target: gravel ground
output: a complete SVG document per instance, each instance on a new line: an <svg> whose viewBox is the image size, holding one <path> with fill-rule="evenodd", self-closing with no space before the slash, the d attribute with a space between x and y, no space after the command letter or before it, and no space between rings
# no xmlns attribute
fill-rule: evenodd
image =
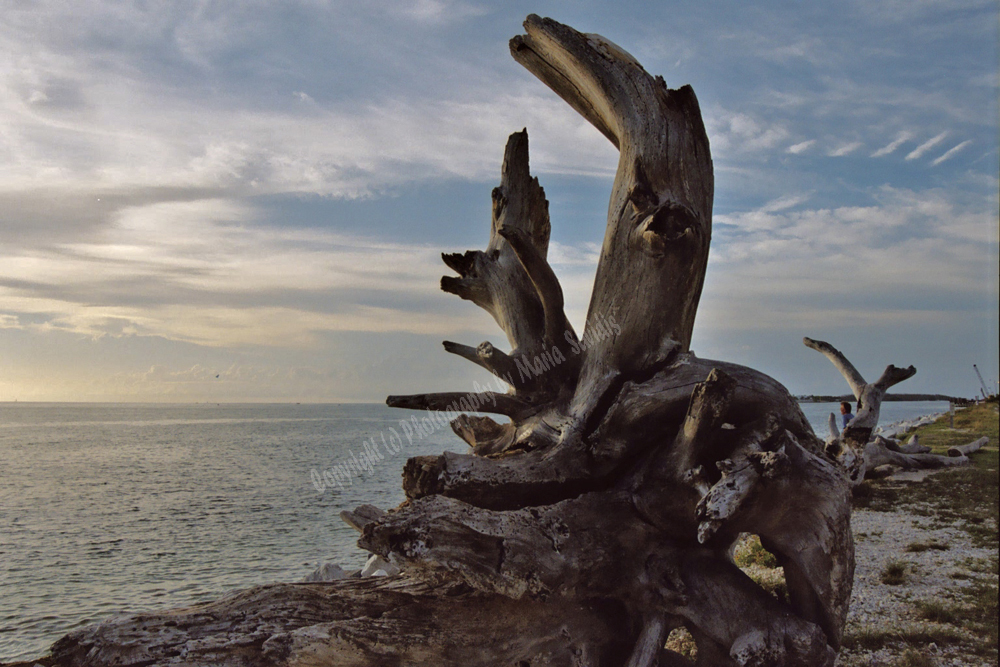
<svg viewBox="0 0 1000 667"><path fill-rule="evenodd" d="M956 527L935 525L935 516L922 516L904 511L886 512L855 510L852 514L852 526L856 543L856 569L851 607L847 628L847 634L910 625L928 625L918 617L914 601L954 602L957 591L974 583L966 576L996 576L972 572L968 569L969 559L985 559L996 558L994 550L974 547L968 534ZM932 644L913 647L940 666L996 666L996 661L985 658L961 656L954 647L941 647ZM843 650L838 664L852 667L893 665L900 657L898 650L883 649L874 651L858 648L851 651ZM906 562L905 580L901 585L887 585L882 582L882 573L891 561ZM948 545L946 550L933 549L917 552L906 551L908 546L914 543Z"/></svg>

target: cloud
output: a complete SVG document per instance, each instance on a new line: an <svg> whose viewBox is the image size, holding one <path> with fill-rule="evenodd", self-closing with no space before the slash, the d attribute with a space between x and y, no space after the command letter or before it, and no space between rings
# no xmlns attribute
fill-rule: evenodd
<svg viewBox="0 0 1000 667"><path fill-rule="evenodd" d="M731 153L755 152L771 149L786 139L789 133L787 129L776 123L768 122L744 112L732 112L721 109L716 109L708 113L705 121L712 141L713 153L724 155Z"/></svg>
<svg viewBox="0 0 1000 667"><path fill-rule="evenodd" d="M458 21L477 16L481 16L488 11L484 8L471 3L453 0L413 0L409 2L395 2L390 5L392 12L401 12L405 16L421 21L436 24Z"/></svg>
<svg viewBox="0 0 1000 667"><path fill-rule="evenodd" d="M773 213L793 208L800 205L810 198L806 195L787 195L770 201L757 210L762 213Z"/></svg>
<svg viewBox="0 0 1000 667"><path fill-rule="evenodd" d="M102 359L126 359L133 343L150 352L126 372L146 372L153 362L179 377L196 367L226 369L234 362L204 362L203 354L330 352L329 383L347 368L405 346L449 332L495 330L486 314L437 290L441 250L465 250L433 216L475 207L433 196L460 182L463 198L477 184L494 185L507 135L527 125L531 133L531 161L558 210L577 212L607 188L619 157L613 146L561 100L508 58L507 41L524 18L518 7L449 0L356 3L334 0L220 5L37 0L10 6L0 28L0 218L0 332L59 344L26 346L36 364L76 338L107 347ZM565 18L581 30L596 30L642 56L643 65L675 85L691 81L702 102L716 169L716 229L702 321L736 328L757 318L773 328L785 323L880 320L926 324L995 284L995 261L982 278L983 253L995 247L996 143L995 2L892 2L785 11L765 6L718 15L710 6L652 7L638 24L609 5L580 5ZM599 246L598 222L574 220L549 250L574 323L586 312ZM910 161L945 151L945 134L966 140L933 160L942 169L913 171L891 160L858 170L856 162L805 158L823 153L891 155L915 137L928 137L949 130L909 152ZM311 361L240 362L275 384L292 368L310 368ZM184 362L159 360L160 344L188 349ZM354 335L361 341L347 352L326 343ZM418 245L385 241L404 226ZM373 354L367 342L378 335L390 341ZM403 382L401 371L386 364L384 375ZM413 192L432 192L419 202L408 200Z"/></svg>
<svg viewBox="0 0 1000 667"><path fill-rule="evenodd" d="M311 103L282 112L211 110L180 100L148 100L150 111L140 118L112 106L102 110L100 122L83 117L53 125L36 118L24 118L14 127L14 158L0 169L0 192L20 192L43 180L64 190L116 190L161 187L218 189L235 194L308 193L339 197L362 197L401 183L441 178L491 179L508 134L529 125L533 133L532 167L538 173L610 175L618 158L612 145L568 106L552 96L515 90L492 98L392 99L362 106L321 107Z"/></svg>
<svg viewBox="0 0 1000 667"><path fill-rule="evenodd" d="M935 166L940 164L951 158L966 147L972 143L971 140L967 140L955 146L934 160L930 163Z"/></svg>
<svg viewBox="0 0 1000 667"><path fill-rule="evenodd" d="M583 266L596 268L600 255L601 247L598 243L588 242L575 246L551 241L549 247L547 259L550 264L556 267Z"/></svg>
<svg viewBox="0 0 1000 667"><path fill-rule="evenodd" d="M912 160L920 158L929 150L943 141L947 137L949 133L948 131L944 131L921 144L907 155L904 159L908 160Z"/></svg>
<svg viewBox="0 0 1000 667"><path fill-rule="evenodd" d="M828 152L828 155L832 157L839 157L848 155L852 153L862 146L864 144L860 140L842 145Z"/></svg>
<svg viewBox="0 0 1000 667"><path fill-rule="evenodd" d="M34 12L14 11L0 33L0 49L13 55L0 70L0 191L17 192L45 181L49 189L220 188L233 195L292 192L341 197L367 197L400 183L455 177L478 179L493 175L506 135L528 125L537 136L532 162L536 172L606 174L614 169L614 147L570 108L517 71L488 72L473 58L455 58L446 47L413 57L415 33L434 36L453 22L482 15L484 7L472 3L443 0L415 0L403 3L380 3L368 9L378 20L348 3L294 3L307 21L287 26L289 12L233 7L210 15L160 2L145 8L129 5L39 3ZM301 53L313 33L327 25L336 31L320 51ZM235 57L248 73L226 69ZM306 44L281 38L285 27Z"/></svg>
<svg viewBox="0 0 1000 667"><path fill-rule="evenodd" d="M811 147L816 143L816 139L812 139L795 144L791 146L786 149L788 153L794 154L798 154L802 153Z"/></svg>
<svg viewBox="0 0 1000 667"><path fill-rule="evenodd" d="M918 192L883 187L875 192L872 205L819 209L776 209L771 205L735 214L715 216L720 228L714 236L707 292L712 311L728 313L726 320L711 319L715 328L787 328L791 316L799 325L834 326L841 312L852 311L856 320L905 320L912 324L989 300L996 257L995 213L978 203L967 204L945 191ZM751 304L757 315L746 314L744 304Z"/></svg>
<svg viewBox="0 0 1000 667"><path fill-rule="evenodd" d="M912 138L912 134L909 132L901 132L892 142L872 153L869 157L876 158L885 156L894 152L904 143Z"/></svg>
<svg viewBox="0 0 1000 667"><path fill-rule="evenodd" d="M320 230L277 228L261 224L256 211L243 203L216 199L190 202L157 203L125 208L116 214L113 225L84 240L40 244L0 254L0 312L7 313L7 326L19 324L18 314L45 315L40 323L18 325L28 328L67 330L90 336L138 333L213 345L264 344L306 345L317 332L351 330L441 332L473 327L481 320L475 312L457 312L436 289L441 270L440 247L388 243Z"/></svg>

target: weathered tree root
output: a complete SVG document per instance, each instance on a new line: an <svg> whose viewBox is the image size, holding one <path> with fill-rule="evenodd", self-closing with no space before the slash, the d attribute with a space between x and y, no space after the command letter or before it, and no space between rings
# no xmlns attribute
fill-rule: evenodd
<svg viewBox="0 0 1000 667"><path fill-rule="evenodd" d="M52 666L121 667L196 665L219 667L275 667L335 665L339 667L410 666L468 667L475 664L576 666L623 663L632 647L623 640L631 634L626 618L594 601L576 603L566 600L542 603L474 592L460 585L432 585L401 576L309 584L275 584L246 590L207 604L161 613L119 618L73 632L57 642L44 662Z"/></svg>

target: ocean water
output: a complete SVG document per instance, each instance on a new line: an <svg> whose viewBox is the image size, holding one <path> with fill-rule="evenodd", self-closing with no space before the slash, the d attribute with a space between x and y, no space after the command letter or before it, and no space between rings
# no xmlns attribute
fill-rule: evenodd
<svg viewBox="0 0 1000 667"><path fill-rule="evenodd" d="M896 402L888 401L881 404L879 419L879 427L885 427L892 423L904 420L910 420L923 415L941 414L949 411L949 403L945 401L904 401ZM839 416L839 403L800 403L800 407L812 426L815 433L823 438L829 435L828 419L831 412ZM852 408L857 404L852 403Z"/></svg>
<svg viewBox="0 0 1000 667"><path fill-rule="evenodd" d="M400 476L407 457L468 449L448 428L435 428L421 438L408 420L415 413L374 405L189 405L0 403L0 662L37 657L68 630L118 614L168 608L213 599L226 592L268 582L300 580L323 562L335 562L348 569L362 567L366 554L355 546L357 534L339 519L339 512L367 502L388 509L403 501ZM948 409L940 403L885 403L882 423ZM803 404L803 408L819 434L825 434L827 416L837 404ZM364 442L373 438L380 450L368 470L357 471L368 459ZM314 477L311 471L338 470L339 474Z"/></svg>
<svg viewBox="0 0 1000 667"><path fill-rule="evenodd" d="M469 449L447 427L409 441L399 421L415 413L374 405L243 405L37 404L7 403L0 406L0 662L39 656L67 630L120 613L172 607L215 598L228 591L268 582L300 580L322 562L335 562L346 568L361 568L367 555L356 547L357 533L339 519L339 512L367 502L387 509L402 502L401 473L406 457ZM342 486L318 492L310 473L364 461L364 440L374 437L384 458L359 476L339 476ZM391 429L399 434L397 454L381 445L381 434L391 439Z"/></svg>

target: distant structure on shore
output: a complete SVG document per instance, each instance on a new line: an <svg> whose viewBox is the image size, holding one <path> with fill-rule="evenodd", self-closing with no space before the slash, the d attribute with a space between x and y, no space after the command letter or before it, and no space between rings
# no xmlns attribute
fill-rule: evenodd
<svg viewBox="0 0 1000 667"><path fill-rule="evenodd" d="M954 402L960 404L973 401L969 399L938 394L901 394L886 394L883 400L888 402L917 401L945 401ZM835 403L845 401L853 403L856 400L854 396L849 394L841 395L800 395L795 397L799 402L808 403Z"/></svg>

